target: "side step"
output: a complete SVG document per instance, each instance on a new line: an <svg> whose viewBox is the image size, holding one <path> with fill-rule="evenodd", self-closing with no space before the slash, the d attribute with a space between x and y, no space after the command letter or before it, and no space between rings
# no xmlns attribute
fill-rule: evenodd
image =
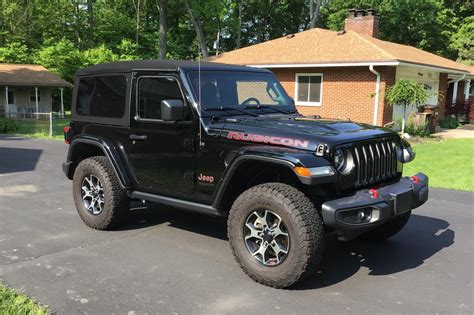
<svg viewBox="0 0 474 315"><path fill-rule="evenodd" d="M190 211L204 214L214 216L221 217L225 215L213 207L209 205L187 201L179 199L149 193L137 191L133 191L128 195L133 198L144 200L174 207L179 208Z"/></svg>

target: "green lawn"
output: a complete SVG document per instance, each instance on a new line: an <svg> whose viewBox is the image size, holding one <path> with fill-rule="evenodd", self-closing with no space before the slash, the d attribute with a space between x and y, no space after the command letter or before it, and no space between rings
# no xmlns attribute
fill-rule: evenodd
<svg viewBox="0 0 474 315"><path fill-rule="evenodd" d="M49 120L39 119L38 120L32 119L25 120L18 120L20 127L16 134L30 137L41 138L52 138L49 135ZM55 118L53 121L53 138L58 139L64 139L63 128L67 125L69 125L70 119L61 119Z"/></svg>
<svg viewBox="0 0 474 315"><path fill-rule="evenodd" d="M474 191L474 139L448 139L450 140L430 141L424 143L414 144L413 147L416 152L416 157L414 161L404 166L404 175L412 175L418 172L422 172L428 175L431 187L436 187L460 190L469 191Z"/></svg>
<svg viewBox="0 0 474 315"><path fill-rule="evenodd" d="M27 295L17 293L13 290L4 286L4 285L0 283L0 314L5 315L27 314L30 315L45 315L49 313L44 307L40 306L35 302L26 296Z"/></svg>

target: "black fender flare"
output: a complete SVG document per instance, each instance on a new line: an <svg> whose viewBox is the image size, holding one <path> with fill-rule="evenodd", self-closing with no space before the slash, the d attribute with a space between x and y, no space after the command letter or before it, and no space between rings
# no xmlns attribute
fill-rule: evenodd
<svg viewBox="0 0 474 315"><path fill-rule="evenodd" d="M229 187L231 180L241 164L250 161L262 161L274 164L282 165L289 168L294 173L294 167L300 166L305 167L312 167L326 165L330 165L329 161L321 157L316 156L309 152L285 148L279 148L264 146L251 146L253 147L244 148L238 152L234 153L233 157L219 181L214 198L213 205L214 208L219 209L225 193ZM302 184L310 184L309 180L301 177L295 174Z"/></svg>
<svg viewBox="0 0 474 315"><path fill-rule="evenodd" d="M120 184L123 188L131 188L131 183L129 173L117 149L113 144L106 140L100 137L95 137L83 135L78 137L74 138L70 145L68 152L66 164L74 165L74 168L68 167L69 170L67 172L71 173L71 169L74 169L77 163L74 158L75 153L79 148L80 144L84 144L91 145L95 146L101 149L104 154L109 160L111 163L116 175L119 180ZM72 178L72 174L66 174L70 178Z"/></svg>

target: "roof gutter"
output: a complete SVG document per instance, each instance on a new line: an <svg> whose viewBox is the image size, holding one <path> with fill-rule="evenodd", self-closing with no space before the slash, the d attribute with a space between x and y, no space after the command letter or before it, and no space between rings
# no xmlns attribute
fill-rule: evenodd
<svg viewBox="0 0 474 315"><path fill-rule="evenodd" d="M453 79L448 81L448 85L450 83L455 83L465 79L466 78L466 74L462 74L461 77L457 78L458 79Z"/></svg>
<svg viewBox="0 0 474 315"><path fill-rule="evenodd" d="M376 74L376 84L374 102L374 106L373 121L373 125L377 125L378 117L379 97L380 84L381 76L379 72L378 72L374 69L374 65L372 64L373 65L369 65L369 69L375 76Z"/></svg>
<svg viewBox="0 0 474 315"><path fill-rule="evenodd" d="M401 63L398 61L382 61L378 62L377 61L373 62L346 62L324 63L299 63L265 64L245 64L248 66L258 68L265 68L269 69L276 68L307 68L330 67L345 67L368 66L372 65L379 66L396 66Z"/></svg>

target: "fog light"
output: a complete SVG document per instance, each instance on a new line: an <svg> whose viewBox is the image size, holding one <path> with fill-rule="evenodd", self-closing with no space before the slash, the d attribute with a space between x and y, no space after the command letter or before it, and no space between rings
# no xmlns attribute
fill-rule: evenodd
<svg viewBox="0 0 474 315"><path fill-rule="evenodd" d="M349 224L362 224L367 223L372 221L373 215L373 211L375 211L371 208L362 208L360 209L353 209L349 210L339 211L337 215L338 216L338 220Z"/></svg>
<svg viewBox="0 0 474 315"><path fill-rule="evenodd" d="M370 211L366 210L360 210L358 213L357 218L359 222L365 222L370 221L371 213L371 209Z"/></svg>

